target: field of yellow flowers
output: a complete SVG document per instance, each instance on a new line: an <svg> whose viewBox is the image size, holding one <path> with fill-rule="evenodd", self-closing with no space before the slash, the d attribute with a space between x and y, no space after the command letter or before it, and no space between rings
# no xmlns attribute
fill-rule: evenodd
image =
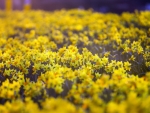
<svg viewBox="0 0 150 113"><path fill-rule="evenodd" d="M36 11L25 12L17 11L10 12L0 11L0 113L150 113L150 11L136 11L132 13L125 12L119 15L110 13L104 14L90 10L82 10L74 9L72 10L61 10L52 12Z"/></svg>

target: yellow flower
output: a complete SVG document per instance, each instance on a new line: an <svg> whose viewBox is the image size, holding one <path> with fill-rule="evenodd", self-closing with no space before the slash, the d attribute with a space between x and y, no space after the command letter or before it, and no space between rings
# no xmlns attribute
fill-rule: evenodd
<svg viewBox="0 0 150 113"><path fill-rule="evenodd" d="M63 91L63 88L62 87L57 85L55 88L56 93L60 93L59 94Z"/></svg>
<svg viewBox="0 0 150 113"><path fill-rule="evenodd" d="M75 25L74 28L75 30L79 31L83 30L83 26L79 24L80 25Z"/></svg>
<svg viewBox="0 0 150 113"><path fill-rule="evenodd" d="M116 64L118 68L122 68L123 66L123 65L122 61L118 61L117 63L116 61Z"/></svg>
<svg viewBox="0 0 150 113"><path fill-rule="evenodd" d="M5 69L4 74L4 76L10 76L12 71L11 69Z"/></svg>
<svg viewBox="0 0 150 113"><path fill-rule="evenodd" d="M125 70L130 71L131 67L131 64L127 61L128 62L124 62L124 66Z"/></svg>
<svg viewBox="0 0 150 113"><path fill-rule="evenodd" d="M54 113L59 113L57 112L61 113L59 112L64 113L75 113L79 112L80 113L79 110L77 110L75 106L69 102L60 98L54 99L56 98L47 98L45 102L42 103L43 109L43 111L47 112L45 111L49 112L50 111ZM66 107L65 108L61 105L65 105Z"/></svg>
<svg viewBox="0 0 150 113"><path fill-rule="evenodd" d="M117 103L113 102L109 102L107 106L107 113L119 113L119 105Z"/></svg>
<svg viewBox="0 0 150 113"><path fill-rule="evenodd" d="M106 65L108 62L108 58L107 57L103 57L102 60L103 65Z"/></svg>
<svg viewBox="0 0 150 113"><path fill-rule="evenodd" d="M134 61L135 61L135 57L136 56L132 55L129 60Z"/></svg>
<svg viewBox="0 0 150 113"><path fill-rule="evenodd" d="M99 73L95 73L95 75L97 79L101 77L103 75Z"/></svg>
<svg viewBox="0 0 150 113"><path fill-rule="evenodd" d="M0 69L3 68L4 68L4 62L1 62L0 65Z"/></svg>

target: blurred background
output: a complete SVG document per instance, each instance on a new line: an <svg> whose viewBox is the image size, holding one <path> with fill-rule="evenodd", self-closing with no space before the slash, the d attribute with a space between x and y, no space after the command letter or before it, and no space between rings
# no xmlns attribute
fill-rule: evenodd
<svg viewBox="0 0 150 113"><path fill-rule="evenodd" d="M23 4L26 3L31 3L31 7L36 10L39 9L51 11L56 10L63 9L61 8L68 9L76 8L87 9L92 8L96 11L102 12L107 13L105 12L121 13L125 11L133 12L135 9L142 10L150 10L150 0L12 0L13 2L13 9L16 10L22 10L23 8ZM7 0L0 0L0 8L1 10L5 9L5 1Z"/></svg>

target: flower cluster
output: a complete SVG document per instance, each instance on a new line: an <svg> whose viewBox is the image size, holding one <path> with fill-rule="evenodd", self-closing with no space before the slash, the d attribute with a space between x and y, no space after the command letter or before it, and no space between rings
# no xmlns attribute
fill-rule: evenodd
<svg viewBox="0 0 150 113"><path fill-rule="evenodd" d="M121 15L113 14L104 14L92 11L93 10L79 10L75 9L70 11L63 10L51 12L37 11L23 12L15 11L11 13L5 13L4 11L0 11L0 86L0 113L50 113L95 113L99 112L110 113L149 113L150 97L150 45L150 12L146 11L131 13L122 13Z"/></svg>

